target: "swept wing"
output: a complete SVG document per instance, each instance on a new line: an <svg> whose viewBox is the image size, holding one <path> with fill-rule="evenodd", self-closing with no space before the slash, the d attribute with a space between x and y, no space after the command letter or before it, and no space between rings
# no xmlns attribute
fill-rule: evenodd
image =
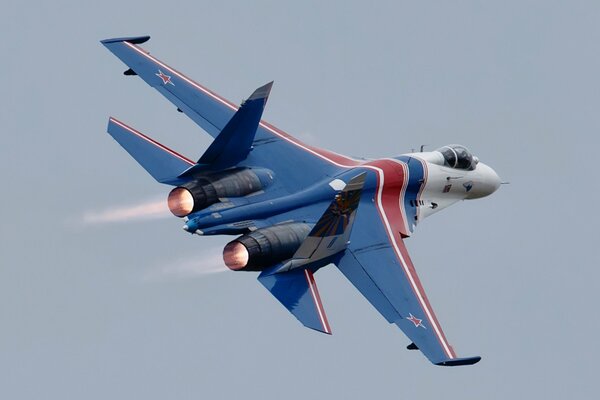
<svg viewBox="0 0 600 400"><path fill-rule="evenodd" d="M349 246L336 264L341 271L351 282L388 321L397 325L413 342L408 349L418 349L434 364L449 366L475 364L481 357L458 358L445 335L429 301L407 251L401 234L403 223L400 218L390 218L397 204L375 201L369 196L362 196Z"/></svg>

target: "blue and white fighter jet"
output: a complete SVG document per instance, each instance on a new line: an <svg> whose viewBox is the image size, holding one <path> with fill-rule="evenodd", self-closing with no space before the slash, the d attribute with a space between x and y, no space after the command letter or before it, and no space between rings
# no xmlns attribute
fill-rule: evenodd
<svg viewBox="0 0 600 400"><path fill-rule="evenodd" d="M104 39L102 44L127 65L126 75L138 76L158 91L215 139L197 162L170 149L115 118L109 118L108 133L157 181L174 187L168 196L168 207L174 215L185 220L184 231L200 235L238 235L223 250L224 263L233 271L259 271L258 281L306 327L328 334L332 333L313 275L321 268L333 263L388 322L396 325L412 340L407 349L420 350L432 363L444 366L470 365L480 361L480 357L459 358L448 341L421 284L404 242L421 220L461 200L481 198L495 192L502 183L493 169L481 162L463 146L451 145L429 152L420 152L373 160L358 160L305 144L261 119L273 82L257 89L239 106L219 96L148 53L141 46L150 36Z"/></svg>

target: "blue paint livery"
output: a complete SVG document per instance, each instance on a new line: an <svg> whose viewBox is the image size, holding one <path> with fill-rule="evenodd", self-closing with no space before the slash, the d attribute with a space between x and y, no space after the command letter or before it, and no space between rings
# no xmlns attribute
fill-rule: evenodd
<svg viewBox="0 0 600 400"><path fill-rule="evenodd" d="M409 178L403 201L404 208L406 213L409 229L414 233L414 226L418 223L417 214L417 205L418 197L424 182L424 167L422 161L412 157L405 156L396 157L407 165L409 172Z"/></svg>
<svg viewBox="0 0 600 400"><path fill-rule="evenodd" d="M418 348L433 364L449 366L475 364L480 357L458 358L449 344L434 313L404 244L404 238L412 233L419 217L418 204L428 178L427 162L409 155L372 161L358 160L307 145L262 120L262 114L272 86L272 82L256 90L240 107L214 93L152 56L138 45L150 40L148 36L102 40L102 44L127 65L126 75L138 76L165 97L215 139L196 163L113 118L109 121L108 132L144 168L159 182L172 185L191 184L190 190L196 190L195 183L207 171L225 172L241 168L252 169L262 184L262 190L240 197L212 199L203 209L191 208L187 215L185 229L189 232L207 235L226 234L237 235L292 222L311 231L296 248L296 254L288 260L262 265L258 281L305 326L330 335L331 331L313 276L320 268L333 263L387 321L399 327L413 342L408 348ZM260 231L245 238L260 237ZM464 185L467 192L474 186Z"/></svg>
<svg viewBox="0 0 600 400"><path fill-rule="evenodd" d="M186 181L177 177L195 163L170 149L117 120L110 117L107 129L108 133L153 177L159 182L172 185L176 185Z"/></svg>
<svg viewBox="0 0 600 400"><path fill-rule="evenodd" d="M239 107L220 97L149 54L134 43L117 39L108 39L101 42L105 46L148 84L158 91L213 137L217 136L231 119ZM265 122L260 122L252 145L253 149L241 166L260 166L273 170L280 178L276 184L290 194L328 176L334 176L340 172L340 167L333 164L320 157L313 154L303 148L290 141L299 142ZM171 78L173 85L164 83L157 75L159 69Z"/></svg>
<svg viewBox="0 0 600 400"><path fill-rule="evenodd" d="M267 99L273 83L272 81L256 90L243 104L232 117L199 160L198 164L206 165L215 170L221 170L236 166L244 161L252 149L252 145L254 141L256 133Z"/></svg>
<svg viewBox="0 0 600 400"><path fill-rule="evenodd" d="M313 272L309 269L297 269L282 273L276 273L280 266L279 264L264 271L259 275L258 280L272 295L306 327L331 335L331 330L321 305L321 301L312 276Z"/></svg>

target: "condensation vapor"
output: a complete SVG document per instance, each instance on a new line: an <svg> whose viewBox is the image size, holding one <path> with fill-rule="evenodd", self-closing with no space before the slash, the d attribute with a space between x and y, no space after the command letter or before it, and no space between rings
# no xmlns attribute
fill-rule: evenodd
<svg viewBox="0 0 600 400"><path fill-rule="evenodd" d="M174 280L184 280L197 278L222 272L229 271L223 260L222 247L210 247L193 254L170 261L162 262L158 265L147 269L142 278L143 280L156 282ZM117 223L173 217L168 208L167 203L164 199L154 199L134 205L115 206L102 210L85 212L81 221L86 224L100 224Z"/></svg>
<svg viewBox="0 0 600 400"><path fill-rule="evenodd" d="M211 248L204 250L198 254L191 254L188 256L171 262L167 262L155 268L148 271L144 278L145 281L150 281L185 280L203 277L209 275L229 271L229 269L225 266L222 255L222 249L220 248Z"/></svg>
<svg viewBox="0 0 600 400"><path fill-rule="evenodd" d="M86 212L83 216L83 222L87 224L99 224L110 223L127 222L139 220L146 220L164 218L172 216L168 209L165 199L152 199L139 204L131 205L114 206L103 210Z"/></svg>

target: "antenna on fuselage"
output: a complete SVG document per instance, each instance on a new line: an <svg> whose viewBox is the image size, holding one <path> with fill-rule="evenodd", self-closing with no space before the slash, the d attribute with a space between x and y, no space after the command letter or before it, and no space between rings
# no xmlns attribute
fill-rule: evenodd
<svg viewBox="0 0 600 400"><path fill-rule="evenodd" d="M424 144L423 143L420 147L420 152L424 152L424 149L426 145Z"/></svg>

